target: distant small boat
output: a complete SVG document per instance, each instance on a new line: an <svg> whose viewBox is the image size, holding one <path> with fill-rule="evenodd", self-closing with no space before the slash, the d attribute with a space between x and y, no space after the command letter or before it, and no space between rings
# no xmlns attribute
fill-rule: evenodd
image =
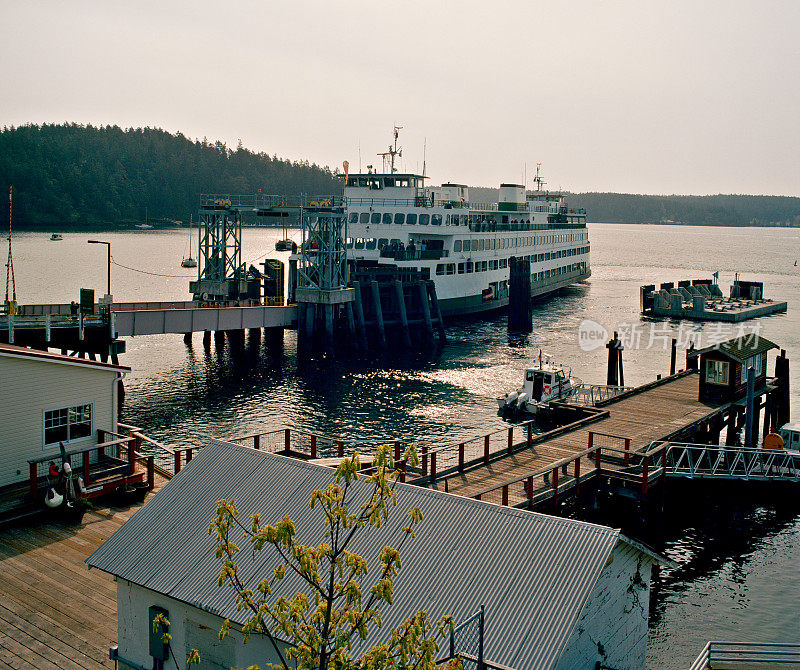
<svg viewBox="0 0 800 670"><path fill-rule="evenodd" d="M51 233L50 241L59 241L63 240L63 236L61 234L57 233L53 233L52 235Z"/></svg>
<svg viewBox="0 0 800 670"><path fill-rule="evenodd" d="M198 264L196 260L192 258L191 252L192 238L191 234L192 228L192 221L190 216L189 234L189 238L188 245L189 253L188 257L183 258L181 263L181 267L186 268L195 268Z"/></svg>

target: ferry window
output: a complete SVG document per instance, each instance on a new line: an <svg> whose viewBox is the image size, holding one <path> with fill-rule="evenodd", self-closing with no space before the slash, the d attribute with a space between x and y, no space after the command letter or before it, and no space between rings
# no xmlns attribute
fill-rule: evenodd
<svg viewBox="0 0 800 670"><path fill-rule="evenodd" d="M480 251L484 251L485 249L485 241L484 239L480 239L479 241L478 239L478 250Z"/></svg>
<svg viewBox="0 0 800 670"><path fill-rule="evenodd" d="M352 187L353 187L357 186L358 180L354 177L350 177L347 182L347 186Z"/></svg>
<svg viewBox="0 0 800 670"><path fill-rule="evenodd" d="M352 249L354 241L353 238L347 238L347 240L346 244L347 248Z"/></svg>
<svg viewBox="0 0 800 670"><path fill-rule="evenodd" d="M458 263L458 274L463 274L465 271L465 264L463 263Z"/></svg>
<svg viewBox="0 0 800 670"><path fill-rule="evenodd" d="M361 212L359 222L363 224L369 223L369 216L370 216L368 212Z"/></svg>
<svg viewBox="0 0 800 670"><path fill-rule="evenodd" d="M405 214L401 213L396 213L394 217L394 222L396 225L400 225L404 224L405 220Z"/></svg>
<svg viewBox="0 0 800 670"><path fill-rule="evenodd" d="M488 261L482 261L481 266L482 264L482 271L487 271L488 269Z"/></svg>
<svg viewBox="0 0 800 670"><path fill-rule="evenodd" d="M450 263L446 265L447 274L450 275L455 274L455 264Z"/></svg>
<svg viewBox="0 0 800 670"><path fill-rule="evenodd" d="M357 223L358 219L358 213L354 212L351 212L349 216L349 223Z"/></svg>
<svg viewBox="0 0 800 670"><path fill-rule="evenodd" d="M376 190L380 190L382 186L381 187L381 183L380 179L376 178L373 178L368 180L368 184L370 189Z"/></svg>
<svg viewBox="0 0 800 670"><path fill-rule="evenodd" d="M407 188L409 185L409 180L406 178L396 178L395 181L395 185L396 187L400 187Z"/></svg>
<svg viewBox="0 0 800 670"><path fill-rule="evenodd" d="M430 220L430 215L426 214L423 214L419 215L419 224L422 225L428 225Z"/></svg>
<svg viewBox="0 0 800 670"><path fill-rule="evenodd" d="M391 224L393 219L392 214L388 213L384 213L383 215L382 222L385 224Z"/></svg>
<svg viewBox="0 0 800 670"><path fill-rule="evenodd" d="M461 217L461 221L462 225L468 225L468 215L462 215Z"/></svg>
<svg viewBox="0 0 800 670"><path fill-rule="evenodd" d="M431 224L434 225L441 225L442 223L442 215L438 214L433 214L431 218Z"/></svg>
<svg viewBox="0 0 800 670"><path fill-rule="evenodd" d="M376 247L376 242L377 242L375 238L368 238L366 242L365 248L368 250L374 250Z"/></svg>
<svg viewBox="0 0 800 670"><path fill-rule="evenodd" d="M491 249L494 250L496 249L496 244L497 240L496 239L492 239L491 242Z"/></svg>
<svg viewBox="0 0 800 670"><path fill-rule="evenodd" d="M409 225L415 225L417 222L417 215L412 213L409 213L406 217L406 223Z"/></svg>
<svg viewBox="0 0 800 670"><path fill-rule="evenodd" d="M381 249L385 247L388 243L388 239L386 238L379 238L378 243L378 248Z"/></svg>
<svg viewBox="0 0 800 670"><path fill-rule="evenodd" d="M436 269L436 274L439 275L444 275L444 264L437 264Z"/></svg>
<svg viewBox="0 0 800 670"><path fill-rule="evenodd" d="M355 242L355 249L364 249L364 239L362 238L357 238Z"/></svg>
<svg viewBox="0 0 800 670"><path fill-rule="evenodd" d="M500 267L503 268L507 268L508 264L508 259L507 259L503 258L505 259L500 259Z"/></svg>
<svg viewBox="0 0 800 670"><path fill-rule="evenodd" d="M473 239L471 242L471 250L473 251L477 251L478 249L478 240Z"/></svg>
<svg viewBox="0 0 800 670"><path fill-rule="evenodd" d="M44 411L44 446L56 445L60 442L67 442L89 437L92 433L92 404L73 407Z"/></svg>
<svg viewBox="0 0 800 670"><path fill-rule="evenodd" d="M372 224L376 224L380 223L381 219L381 217L380 213L372 213L371 218L371 222Z"/></svg>
<svg viewBox="0 0 800 670"><path fill-rule="evenodd" d="M398 245L400 244L400 240L395 238L391 238L390 243L394 245Z"/></svg>
<svg viewBox="0 0 800 670"><path fill-rule="evenodd" d="M391 177L388 177L384 179L384 183L385 187L394 187L395 185L395 179Z"/></svg>
<svg viewBox="0 0 800 670"><path fill-rule="evenodd" d="M362 177L358 179L358 186L363 187L367 186L367 179L363 177Z"/></svg>
<svg viewBox="0 0 800 670"><path fill-rule="evenodd" d="M455 240L454 243L454 252L461 252L462 250L462 240Z"/></svg>
<svg viewBox="0 0 800 670"><path fill-rule="evenodd" d="M471 262L467 262L466 265L466 273L472 273L473 271L473 263Z"/></svg>

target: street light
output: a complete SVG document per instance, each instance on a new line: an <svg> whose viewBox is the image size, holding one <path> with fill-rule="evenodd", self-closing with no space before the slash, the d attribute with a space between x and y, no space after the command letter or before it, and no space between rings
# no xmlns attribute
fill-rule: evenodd
<svg viewBox="0 0 800 670"><path fill-rule="evenodd" d="M102 244L107 245L107 295L110 296L111 294L111 244L110 242L95 240L88 240L87 242L90 244Z"/></svg>

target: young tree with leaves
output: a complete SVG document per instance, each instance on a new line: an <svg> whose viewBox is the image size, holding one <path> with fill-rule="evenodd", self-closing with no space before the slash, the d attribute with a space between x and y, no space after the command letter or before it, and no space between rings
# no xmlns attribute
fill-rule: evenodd
<svg viewBox="0 0 800 670"><path fill-rule="evenodd" d="M385 445L378 449L370 468L362 474L358 453L341 461L328 488L311 493L310 507L319 511L325 539L316 546L306 546L297 541L295 523L287 517L272 525L263 525L257 513L245 524L239 520L235 501L221 500L208 530L217 540L217 557L223 561L218 585L232 587L238 609L249 613L241 631L245 642L255 633L268 639L280 663L267 665L284 670L350 670L432 670L436 668L461 669L461 661L457 658L438 664L435 659L440 643L454 630L450 616L434 621L422 610L390 632L384 642L361 653L354 652L354 642L366 639L371 632L382 627L380 607L392 605L395 578L401 569L401 550L415 536L414 527L423 520L419 507L409 510L396 547L385 546L379 553L379 574L371 579L366 559L351 550L358 536L389 522L389 510L397 504L396 485L401 473ZM254 553L269 549L275 553L277 564L270 574L260 576L257 584L245 583L236 560L241 551L232 536L239 531ZM294 573L304 588L292 597L272 595L288 573ZM360 505L353 501L356 481L367 482L369 493ZM418 465L417 452L410 446L401 462L403 467ZM226 637L232 624L226 619L219 636ZM199 655L194 650L187 662L199 662Z"/></svg>

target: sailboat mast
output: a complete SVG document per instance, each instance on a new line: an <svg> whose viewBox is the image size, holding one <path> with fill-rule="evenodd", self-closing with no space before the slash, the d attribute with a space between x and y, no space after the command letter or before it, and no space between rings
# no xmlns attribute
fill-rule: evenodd
<svg viewBox="0 0 800 670"><path fill-rule="evenodd" d="M5 302L9 303L9 286L12 290L12 300L16 302L16 292L12 250L12 222L13 204L12 191L13 187L9 185L9 217L8 240L7 273L5 297Z"/></svg>

